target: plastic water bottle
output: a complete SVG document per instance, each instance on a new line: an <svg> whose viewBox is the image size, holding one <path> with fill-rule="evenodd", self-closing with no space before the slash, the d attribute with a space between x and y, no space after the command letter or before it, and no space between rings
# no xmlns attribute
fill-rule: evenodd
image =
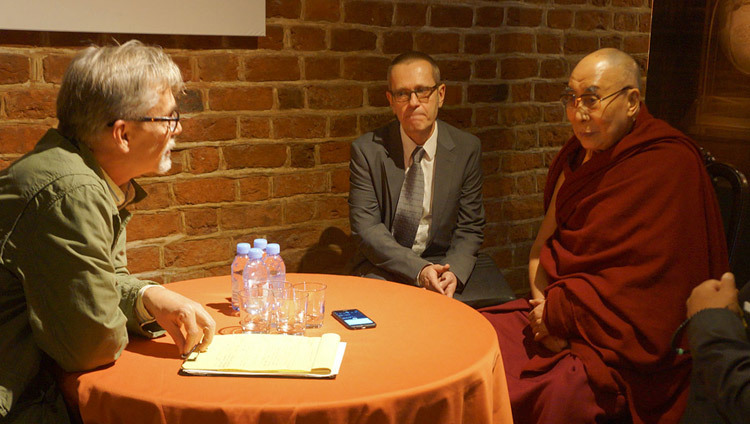
<svg viewBox="0 0 750 424"><path fill-rule="evenodd" d="M272 287L279 287L285 280L286 268L283 260L280 254L280 245L276 243L269 243L267 246L267 254L265 258L265 263L267 267L269 275L269 285Z"/></svg>
<svg viewBox="0 0 750 424"><path fill-rule="evenodd" d="M266 284L268 280L268 270L263 260L263 251L257 248L251 248L249 251L249 260L245 266L243 273L244 286L261 285Z"/></svg>
<svg viewBox="0 0 750 424"><path fill-rule="evenodd" d="M253 241L253 248L257 248L262 250L263 254L264 259L267 253L267 240L263 238L258 238Z"/></svg>
<svg viewBox="0 0 750 424"><path fill-rule="evenodd" d="M236 249L236 255L231 265L231 306L234 311L239 311L240 301L240 292L242 289L244 283L243 274L245 266L249 260L248 254L251 247L249 243L238 243Z"/></svg>
<svg viewBox="0 0 750 424"><path fill-rule="evenodd" d="M254 332L263 333L268 331L270 309L273 305L268 302L273 300L264 295L258 296L259 293L267 293L268 271L263 261L263 251L252 247L249 251L249 260L245 266L243 274L243 285L241 298L240 317L240 323L244 332Z"/></svg>

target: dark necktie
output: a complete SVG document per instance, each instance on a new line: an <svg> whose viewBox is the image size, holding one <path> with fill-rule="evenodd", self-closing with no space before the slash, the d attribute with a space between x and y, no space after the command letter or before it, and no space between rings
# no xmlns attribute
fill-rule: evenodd
<svg viewBox="0 0 750 424"><path fill-rule="evenodd" d="M392 227L392 231L395 239L398 243L405 247L411 248L414 242L419 223L422 216L422 207L424 195L424 181L423 172L420 162L424 154L424 149L419 145L412 154L412 164L406 173L405 178L400 194Z"/></svg>

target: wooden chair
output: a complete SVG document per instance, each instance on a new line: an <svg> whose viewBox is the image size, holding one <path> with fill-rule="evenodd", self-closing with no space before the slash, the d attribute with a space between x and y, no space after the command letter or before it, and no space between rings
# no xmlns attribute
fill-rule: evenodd
<svg viewBox="0 0 750 424"><path fill-rule="evenodd" d="M741 171L729 164L717 161L715 157L705 149L701 149L706 169L712 180L721 211L729 254L730 269L734 272L738 262L738 247L741 243L745 226L746 210L750 201L750 191L746 177Z"/></svg>

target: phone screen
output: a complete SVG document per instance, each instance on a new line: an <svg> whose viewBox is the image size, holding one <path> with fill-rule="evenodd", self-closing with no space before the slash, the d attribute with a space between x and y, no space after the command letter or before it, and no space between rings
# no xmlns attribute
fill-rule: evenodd
<svg viewBox="0 0 750 424"><path fill-rule="evenodd" d="M332 315L345 326L350 329L372 328L376 326L376 323L360 311L357 309L348 309L346 310L337 310L332 312Z"/></svg>

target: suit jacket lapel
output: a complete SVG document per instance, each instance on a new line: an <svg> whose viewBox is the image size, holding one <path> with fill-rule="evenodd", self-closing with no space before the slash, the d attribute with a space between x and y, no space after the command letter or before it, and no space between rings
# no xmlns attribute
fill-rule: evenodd
<svg viewBox="0 0 750 424"><path fill-rule="evenodd" d="M428 242L428 245L434 239L435 233L442 225L441 221L446 215L450 215L450 211L446 210L447 200L449 196L450 182L451 178L460 178L460 175L455 175L454 163L455 161L455 155L454 150L456 145L447 128L442 121L438 120L438 131L437 146L434 169L433 184L432 211L432 220Z"/></svg>
<svg viewBox="0 0 750 424"><path fill-rule="evenodd" d="M388 208L388 214L385 218L385 222L389 229L396 211L398 200L405 176L403 148L400 131L400 125L398 121L394 121L391 125L388 126L388 131L384 138L383 142L389 159L383 162L383 174L386 178L387 192L388 198L384 201Z"/></svg>

